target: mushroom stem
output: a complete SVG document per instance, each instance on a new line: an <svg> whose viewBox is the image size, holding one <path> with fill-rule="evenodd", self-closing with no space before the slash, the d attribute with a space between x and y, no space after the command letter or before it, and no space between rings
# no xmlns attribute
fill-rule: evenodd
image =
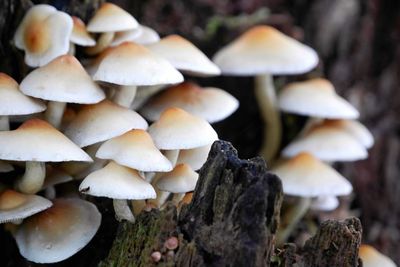
<svg viewBox="0 0 400 267"><path fill-rule="evenodd" d="M135 97L137 89L137 86L122 86L116 90L113 100L116 103L121 106L129 108Z"/></svg>
<svg viewBox="0 0 400 267"><path fill-rule="evenodd" d="M179 202L184 198L185 194L186 193L175 193L172 198L171 201L174 205L178 206Z"/></svg>
<svg viewBox="0 0 400 267"><path fill-rule="evenodd" d="M50 101L48 103L47 109L45 113L45 117L48 122L56 128L58 129L61 125L62 119L66 105L66 103L64 102Z"/></svg>
<svg viewBox="0 0 400 267"><path fill-rule="evenodd" d="M170 161L173 168L174 168L178 159L179 153L180 150L164 150L163 153L166 158Z"/></svg>
<svg viewBox="0 0 400 267"><path fill-rule="evenodd" d="M26 168L24 176L19 180L18 180L16 184L16 188L23 193L32 194L34 194L41 190L46 174L45 162L37 162L29 161L27 162L26 163Z"/></svg>
<svg viewBox="0 0 400 267"><path fill-rule="evenodd" d="M70 42L69 50L68 50L67 54L74 56L75 56L76 51L76 47L74 43Z"/></svg>
<svg viewBox="0 0 400 267"><path fill-rule="evenodd" d="M290 235L293 231L298 222L301 220L309 209L311 205L311 198L307 198L303 197L305 198L300 198L300 200L296 205L289 209L287 213L284 216L281 223L280 228L277 234L277 245L280 245L286 242Z"/></svg>
<svg viewBox="0 0 400 267"><path fill-rule="evenodd" d="M134 215L139 215L141 212L146 206L147 205L146 200L132 200L131 202L132 208Z"/></svg>
<svg viewBox="0 0 400 267"><path fill-rule="evenodd" d="M8 131L9 129L9 120L8 116L0 116L0 131Z"/></svg>
<svg viewBox="0 0 400 267"><path fill-rule="evenodd" d="M281 127L280 114L277 107L276 93L275 90L272 77L270 74L265 74L256 76L255 81L255 93L259 106L261 113L262 118L264 122L265 127L264 132L264 139L262 147L260 154L264 157L267 162L271 161L279 150L281 139Z"/></svg>
<svg viewBox="0 0 400 267"><path fill-rule="evenodd" d="M114 38L114 32L105 32L107 33L102 33L98 39L95 46L87 48L85 52L89 55L95 55L100 53L110 46L111 43Z"/></svg>
<svg viewBox="0 0 400 267"><path fill-rule="evenodd" d="M130 208L126 199L114 199L113 201L113 205L115 213L116 219L119 221L126 220L132 223L136 222L135 221L135 218Z"/></svg>

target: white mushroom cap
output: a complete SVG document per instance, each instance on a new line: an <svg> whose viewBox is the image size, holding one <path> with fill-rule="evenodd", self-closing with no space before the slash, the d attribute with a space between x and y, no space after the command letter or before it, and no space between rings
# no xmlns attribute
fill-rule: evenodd
<svg viewBox="0 0 400 267"><path fill-rule="evenodd" d="M36 5L29 10L18 28L14 37L15 44L19 48L25 50L25 60L26 64L32 67L42 66L59 56L67 53L69 49L69 42L73 26L72 18L64 12L58 11L53 7L46 5Z"/></svg>
<svg viewBox="0 0 400 267"><path fill-rule="evenodd" d="M163 111L171 107L175 107L180 108L194 115L202 118L211 123L214 123L222 120L229 116L239 108L239 101L227 92L221 89L212 87L202 88L195 84L190 82L185 82L169 88L151 99L141 110L141 113L147 120L154 121L158 119Z"/></svg>
<svg viewBox="0 0 400 267"><path fill-rule="evenodd" d="M179 150L179 155L177 160L177 164L184 163L188 164L193 170L197 170L201 168L206 161L207 159L213 143L210 143L210 144L203 146L191 149Z"/></svg>
<svg viewBox="0 0 400 267"><path fill-rule="evenodd" d="M300 154L280 164L270 171L274 173L282 180L284 194L305 197L313 197L330 195L331 196L349 195L352 191L352 184L330 166L320 161L309 153L301 153Z"/></svg>
<svg viewBox="0 0 400 267"><path fill-rule="evenodd" d="M76 58L70 55L65 55L56 58L48 64L33 71L25 77L20 86L22 91L27 95L47 100L62 102L87 104L96 103L104 99L105 95L98 85L92 81L91 77L87 74L85 70Z"/></svg>
<svg viewBox="0 0 400 267"><path fill-rule="evenodd" d="M149 85L178 83L183 81L183 76L166 60L154 54L146 48L140 45L130 42L125 42L118 46L114 47L105 55L93 77L96 80L103 81L120 85L138 86Z"/></svg>
<svg viewBox="0 0 400 267"><path fill-rule="evenodd" d="M339 201L337 197L335 196L319 196L315 199L313 199L312 203L310 208L313 210L324 211L331 211L336 209L339 205Z"/></svg>
<svg viewBox="0 0 400 267"><path fill-rule="evenodd" d="M359 257L361 258L363 265L361 266L366 267L396 267L396 264L388 257L384 255L371 246L364 244L360 246L359 251Z"/></svg>
<svg viewBox="0 0 400 267"><path fill-rule="evenodd" d="M342 128L326 120L324 123L314 126L303 135L295 140L282 150L282 155L286 157L292 157L302 152L308 152L320 159L326 161L351 161L365 159L368 155L366 149L362 146L360 142Z"/></svg>
<svg viewBox="0 0 400 267"><path fill-rule="evenodd" d="M106 197L114 199L152 199L156 198L156 193L151 184L147 182L139 175L137 171L117 164L113 162L111 162L103 168L92 173L84 179L80 185L79 190L80 192L91 195L101 197Z"/></svg>
<svg viewBox="0 0 400 267"><path fill-rule="evenodd" d="M157 149L152 140L150 135L145 130L132 130L122 135L109 140L102 144L97 152L96 157L103 159L108 159L113 160L119 164L125 166L141 171L148 172L166 172L172 170L171 162Z"/></svg>
<svg viewBox="0 0 400 267"><path fill-rule="evenodd" d="M139 25L140 30L140 34L134 37L131 41L135 42L135 43L143 45L147 45L158 42L160 40L160 36L159 35L156 31L149 27L143 25Z"/></svg>
<svg viewBox="0 0 400 267"><path fill-rule="evenodd" d="M174 170L168 173L164 174L157 180L156 185L159 189L163 191L167 191L173 193L184 193L194 191L199 175L191 169L189 165L185 164L178 164L174 169Z"/></svg>
<svg viewBox="0 0 400 267"><path fill-rule="evenodd" d="M4 73L0 73L0 116L17 115L23 115L41 112L45 110L46 106L39 100L32 99L22 93L19 89L18 83L12 78Z"/></svg>
<svg viewBox="0 0 400 267"><path fill-rule="evenodd" d="M366 148L370 148L373 146L374 142L374 138L370 131L369 131L367 127L366 127L358 121L354 120L334 120L336 121L332 121L332 123L336 124L347 132L353 136Z"/></svg>
<svg viewBox="0 0 400 267"><path fill-rule="evenodd" d="M52 202L40 196L34 195L23 194L13 190L6 190L0 193L0 223L11 222L17 220L24 219L32 215L49 208L52 206Z"/></svg>
<svg viewBox="0 0 400 267"><path fill-rule="evenodd" d="M327 79L317 78L308 81L291 83L283 88L279 95L279 106L281 110L292 113L321 118L342 119L354 119L359 117L359 112L348 102L335 93L335 90L333 86Z"/></svg>
<svg viewBox="0 0 400 267"><path fill-rule="evenodd" d="M166 59L177 69L189 74L196 76L212 76L219 75L221 72L219 68L212 62L208 59L206 55L190 42L182 37L178 35L170 35L165 37L158 42L150 45L148 47L151 51Z"/></svg>
<svg viewBox="0 0 400 267"><path fill-rule="evenodd" d="M140 35L142 31L142 26L141 28L140 26L136 28L131 30L124 31L120 31L115 33L114 38L110 45L111 47L120 45L121 44L124 42L134 41L134 39Z"/></svg>
<svg viewBox="0 0 400 267"><path fill-rule="evenodd" d="M70 40L73 43L82 46L93 46L97 43L96 42L91 35L87 32L86 27L86 26L83 21L79 18L74 16L72 16L73 24L73 28Z"/></svg>
<svg viewBox="0 0 400 267"><path fill-rule="evenodd" d="M8 160L21 161L59 162L64 161L93 161L90 157L70 140L55 128L46 122L38 119L31 119L22 124L18 129L11 131L4 131L0 132L0 159Z"/></svg>
<svg viewBox="0 0 400 267"><path fill-rule="evenodd" d="M147 129L148 125L146 121L136 112L120 106L108 100L105 100L97 104L84 106L79 112L76 117L65 130L65 134L75 143L79 146L83 147L107 140L125 133L126 132L133 129Z"/></svg>
<svg viewBox="0 0 400 267"><path fill-rule="evenodd" d="M94 204L77 198L69 199L55 199L52 207L25 220L16 233L15 237L19 250L23 257L31 261L38 263L49 263L58 262L68 258L76 253L89 243L96 233L101 223L101 215Z"/></svg>
<svg viewBox="0 0 400 267"><path fill-rule="evenodd" d="M183 149L189 149L204 146L214 141L218 138L217 134L210 124L203 119L192 115L181 109L177 108L169 108L162 113L159 120L154 123L149 127L148 132L152 137L156 145L160 149L168 150Z"/></svg>
<svg viewBox="0 0 400 267"><path fill-rule="evenodd" d="M256 26L250 29L230 44L218 51L213 60L220 68L223 74L240 75L247 75L251 76L261 74L283 75L286 74L298 74L307 72L314 68L318 62L318 57L315 51L309 47L283 34L270 26L263 25L261 26Z"/></svg>
<svg viewBox="0 0 400 267"><path fill-rule="evenodd" d="M130 14L121 8L111 3L103 3L97 11L93 18L89 22L86 29L90 32L95 32L99 33L104 32L113 32L129 30L133 29L138 27L138 23L134 17Z"/></svg>
<svg viewBox="0 0 400 267"><path fill-rule="evenodd" d="M58 168L47 166L46 167L46 177L44 182L42 186L42 189L46 189L46 188L60 184L69 182L74 180L74 178L70 175L62 170Z"/></svg>

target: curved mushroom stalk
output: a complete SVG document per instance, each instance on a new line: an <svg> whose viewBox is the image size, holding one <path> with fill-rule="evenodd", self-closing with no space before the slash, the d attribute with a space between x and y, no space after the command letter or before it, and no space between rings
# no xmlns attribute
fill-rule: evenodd
<svg viewBox="0 0 400 267"><path fill-rule="evenodd" d="M9 120L8 116L0 116L0 131L8 131L9 129Z"/></svg>
<svg viewBox="0 0 400 267"><path fill-rule="evenodd" d="M307 197L302 197L299 202L288 211L283 218L282 221L280 229L277 234L277 245L280 245L286 242L288 238L293 231L298 222L302 219L309 209L312 203L311 198Z"/></svg>
<svg viewBox="0 0 400 267"><path fill-rule="evenodd" d="M125 107L130 108L131 105L135 97L137 90L137 86L120 86L115 92L113 99L114 102L121 106Z"/></svg>
<svg viewBox="0 0 400 267"><path fill-rule="evenodd" d="M265 74L256 76L255 81L255 94L261 111L261 115L265 125L263 146L260 153L265 159L268 162L272 160L278 151L280 146L281 138L281 133L282 129L280 118L280 114L277 107L277 103L276 94L273 82L272 76L268 74Z"/></svg>
<svg viewBox="0 0 400 267"><path fill-rule="evenodd" d="M24 176L16 183L16 188L20 191L24 193L30 194L34 194L41 190L46 174L45 162L37 162L29 161L27 162L26 163L26 168Z"/></svg>
<svg viewBox="0 0 400 267"><path fill-rule="evenodd" d="M135 222L135 218L130 208L126 199L113 199L113 205L115 213L116 219L119 221L126 220L132 223L133 223Z"/></svg>
<svg viewBox="0 0 400 267"><path fill-rule="evenodd" d="M89 47L86 49L86 53L89 55L95 55L100 53L110 46L114 38L115 33L113 32L104 32L106 33L102 33L98 39L95 46L91 47Z"/></svg>
<svg viewBox="0 0 400 267"><path fill-rule="evenodd" d="M63 115L65 110L66 104L65 102L49 101L48 104L47 111L46 109L45 115L46 121L47 121L56 128L59 129L61 125Z"/></svg>

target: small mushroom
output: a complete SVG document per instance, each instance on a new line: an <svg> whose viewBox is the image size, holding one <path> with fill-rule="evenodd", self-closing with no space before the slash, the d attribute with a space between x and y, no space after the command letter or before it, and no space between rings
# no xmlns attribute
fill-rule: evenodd
<svg viewBox="0 0 400 267"><path fill-rule="evenodd" d="M359 257L361 258L363 267L396 267L396 264L388 257L384 255L370 245L362 244L359 249Z"/></svg>

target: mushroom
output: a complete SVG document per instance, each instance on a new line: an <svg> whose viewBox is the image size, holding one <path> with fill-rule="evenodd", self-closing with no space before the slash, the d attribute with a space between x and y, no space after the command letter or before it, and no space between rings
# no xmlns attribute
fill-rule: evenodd
<svg viewBox="0 0 400 267"><path fill-rule="evenodd" d="M45 65L55 58L68 52L69 48L69 42L73 26L72 18L64 12L58 11L53 6L41 4L42 5L36 5L29 9L25 15L14 36L14 40L16 47L25 51L25 60L26 64L32 67L36 67Z"/></svg>
<svg viewBox="0 0 400 267"><path fill-rule="evenodd" d="M111 3L103 3L100 7L96 12L93 18L89 22L87 28L88 32L98 33L102 33L97 41L97 45L93 47L86 50L87 53L92 55L97 54L101 52L109 46L114 38L115 32L122 31L137 29L139 25L135 18L130 14L116 5Z"/></svg>
<svg viewBox="0 0 400 267"><path fill-rule="evenodd" d="M363 267L396 267L396 264L388 257L384 255L370 245L362 244L359 249L359 257L361 258Z"/></svg>
<svg viewBox="0 0 400 267"><path fill-rule="evenodd" d="M227 46L218 51L213 60L220 68L223 74L242 76L252 75L256 75L256 85L255 92L261 113L267 128L265 135L264 144L261 153L268 162L273 158L280 146L281 130L280 118L276 101L276 95L272 79L272 75L276 75L299 74L307 72L314 68L318 62L318 57L315 51L295 40L283 34L270 26L263 25L253 27L247 31L237 39Z"/></svg>
<svg viewBox="0 0 400 267"><path fill-rule="evenodd" d="M79 191L82 193L100 197L105 197L112 198L116 215L116 217L119 221L126 220L133 223L135 219L126 201L128 199L151 199L156 197L156 193L150 183L146 182L139 174L137 171L120 165L114 162L110 162L105 167L90 174L83 180L79 187Z"/></svg>
<svg viewBox="0 0 400 267"><path fill-rule="evenodd" d="M75 53L75 44L82 46L92 46L96 45L96 42L92 37L87 31L85 23L79 18L75 16L72 16L73 24L73 28L70 39L70 43L69 54L74 55Z"/></svg>
<svg viewBox="0 0 400 267"><path fill-rule="evenodd" d="M193 170L199 170L207 160L209 152L210 152L213 142L210 143L210 144L203 146L191 149L184 149L180 150L179 155L176 164L184 163L188 164Z"/></svg>
<svg viewBox="0 0 400 267"><path fill-rule="evenodd" d="M26 170L24 176L17 182L16 186L22 193L36 193L41 189L45 176L45 162L78 161L93 161L90 157L60 132L44 121L37 119L31 119L22 124L18 129L11 131L4 131L0 132L0 159L18 161L26 161Z"/></svg>
<svg viewBox="0 0 400 267"><path fill-rule="evenodd" d="M101 215L94 204L87 201L76 198L65 199L61 198L53 200L53 206L50 208L26 219L18 229L15 234L15 238L21 255L30 261L37 263L52 263L61 261L70 257L86 246L96 233L101 223Z"/></svg>
<svg viewBox="0 0 400 267"><path fill-rule="evenodd" d="M147 26L143 25L139 25L140 33L131 40L129 41L132 41L138 44L145 45L147 45L155 43L159 41L161 39L160 38L157 32L153 29Z"/></svg>
<svg viewBox="0 0 400 267"><path fill-rule="evenodd" d="M288 195L301 197L300 201L283 217L281 230L278 232L277 241L280 244L286 241L294 227L307 211L311 204L311 197L328 196L338 196L347 195L352 192L352 185L346 179L330 166L320 161L309 153L301 153L275 167L271 171L281 179L283 187L283 192Z"/></svg>
<svg viewBox="0 0 400 267"><path fill-rule="evenodd" d="M93 76L94 80L106 82L115 84L122 85L116 93L114 97L114 101L121 106L130 107L136 93L137 86L148 85L169 84L178 83L183 81L183 76L166 60L154 54L146 48L134 43L126 42L109 50L102 60L98 67L96 72Z"/></svg>
<svg viewBox="0 0 400 267"><path fill-rule="evenodd" d="M46 118L54 127L59 128L62 121L62 117L67 103L91 104L99 102L105 98L105 94L96 83L95 84L76 58L70 55L65 55L56 58L48 64L33 71L25 77L20 86L22 91L27 95L50 101L45 116Z"/></svg>
<svg viewBox="0 0 400 267"><path fill-rule="evenodd" d="M22 222L22 220L35 214L51 207L52 206L52 202L40 196L20 193L11 189L7 189L0 193L0 223L15 222Z"/></svg>
<svg viewBox="0 0 400 267"><path fill-rule="evenodd" d="M151 99L140 111L145 118L151 121L157 120L165 109L172 107L180 108L194 115L202 118L206 120L210 123L214 123L222 120L231 115L239 107L239 101L231 95L221 89L210 87L202 88L196 84L189 82L185 82L169 88Z"/></svg>
<svg viewBox="0 0 400 267"><path fill-rule="evenodd" d="M315 199L312 202L310 207L312 210L323 211L331 211L336 209L339 205L339 201L337 197L336 196L332 196L328 195L330 196L319 196Z"/></svg>
<svg viewBox="0 0 400 267"><path fill-rule="evenodd" d="M0 73L0 131L9 130L9 116L14 115L24 115L36 113L44 111L46 107L40 100L36 100L25 95L20 91L18 83L11 77L4 73Z"/></svg>

